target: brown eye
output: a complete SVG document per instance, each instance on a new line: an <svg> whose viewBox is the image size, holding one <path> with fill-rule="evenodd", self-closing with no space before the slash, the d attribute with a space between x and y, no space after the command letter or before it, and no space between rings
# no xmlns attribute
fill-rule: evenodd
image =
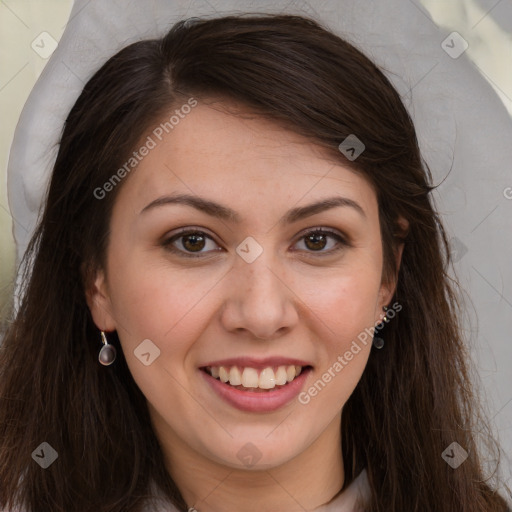
<svg viewBox="0 0 512 512"><path fill-rule="evenodd" d="M326 246L327 240L327 235L318 233L314 233L305 237L304 236L305 244L309 249L315 250L314 251L318 250L322 250Z"/></svg>
<svg viewBox="0 0 512 512"><path fill-rule="evenodd" d="M320 255L333 253L348 245L344 238L335 232L326 230L316 229L305 234L300 240L300 241L304 240L304 245L306 248L306 252L313 252L320 253ZM337 243L329 243L329 239L337 241ZM327 246L331 246L328 250L324 250Z"/></svg>
<svg viewBox="0 0 512 512"><path fill-rule="evenodd" d="M166 249L185 257L201 257L207 253L216 252L218 247L210 236L206 235L204 232L196 230L190 230L186 231L183 231L165 240L162 244ZM208 242L210 242L213 247L208 250L202 250L208 247Z"/></svg>
<svg viewBox="0 0 512 512"><path fill-rule="evenodd" d="M198 230L182 230L182 231L165 240L162 244L166 249L183 257L201 257L222 250L208 234ZM299 239L304 242L304 246L301 250L307 253L315 253L320 256L327 255L334 253L349 245L347 241L340 235L333 231L319 229L315 229L308 232ZM210 248L207 247L210 242Z"/></svg>
<svg viewBox="0 0 512 512"><path fill-rule="evenodd" d="M200 234L192 234L180 237L183 239L182 244L184 248L193 252L201 250L205 245L205 237Z"/></svg>

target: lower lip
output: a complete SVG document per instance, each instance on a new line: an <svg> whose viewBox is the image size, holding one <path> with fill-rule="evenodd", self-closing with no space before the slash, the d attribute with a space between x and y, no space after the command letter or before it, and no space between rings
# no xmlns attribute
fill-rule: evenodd
<svg viewBox="0 0 512 512"><path fill-rule="evenodd" d="M243 411L256 412L269 412L277 410L292 401L300 392L303 387L305 381L312 368L307 368L297 377L291 382L280 388L262 392L243 391L235 388L219 380L214 378L205 371L199 370L205 380L221 398L231 405Z"/></svg>

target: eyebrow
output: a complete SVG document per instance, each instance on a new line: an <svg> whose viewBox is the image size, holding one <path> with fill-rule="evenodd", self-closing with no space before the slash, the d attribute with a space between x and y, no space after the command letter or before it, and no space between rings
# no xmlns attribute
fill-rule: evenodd
<svg viewBox="0 0 512 512"><path fill-rule="evenodd" d="M140 213L141 214L155 208L167 205L180 204L190 206L211 216L227 221L235 223L239 223L243 220L238 213L230 208L208 199L197 196L186 194L177 194L169 196L163 196L156 199L143 208ZM362 217L366 219L366 215L362 207L355 200L340 196L332 196L305 206L292 208L280 219L279 224L290 224L324 211L337 207L348 207L352 208L359 213Z"/></svg>

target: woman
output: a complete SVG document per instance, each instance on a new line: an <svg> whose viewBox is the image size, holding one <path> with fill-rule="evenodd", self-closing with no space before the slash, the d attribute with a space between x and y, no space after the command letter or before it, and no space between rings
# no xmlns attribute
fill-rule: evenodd
<svg viewBox="0 0 512 512"><path fill-rule="evenodd" d="M396 91L380 70L359 51L312 20L287 15L234 17L179 22L163 39L137 42L112 57L88 82L66 120L41 222L30 246L23 301L5 339L0 361L0 506L32 511L149 511L151 498L162 510L235 511L361 510L368 511L505 511L508 506L488 482L474 434L476 409L468 379L455 290L446 273L450 262L444 230L431 202L432 178L419 153L414 126Z"/></svg>

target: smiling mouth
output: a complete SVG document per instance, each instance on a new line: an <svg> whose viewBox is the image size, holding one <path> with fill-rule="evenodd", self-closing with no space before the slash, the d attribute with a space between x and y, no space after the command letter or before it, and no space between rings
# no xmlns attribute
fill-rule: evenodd
<svg viewBox="0 0 512 512"><path fill-rule="evenodd" d="M283 365L282 366L268 367L262 369L258 369L247 367L232 366L228 367L222 366L208 366L199 368L214 378L238 390L257 392L267 392L274 389L279 389L284 387L291 382L305 370L311 368L311 366Z"/></svg>

